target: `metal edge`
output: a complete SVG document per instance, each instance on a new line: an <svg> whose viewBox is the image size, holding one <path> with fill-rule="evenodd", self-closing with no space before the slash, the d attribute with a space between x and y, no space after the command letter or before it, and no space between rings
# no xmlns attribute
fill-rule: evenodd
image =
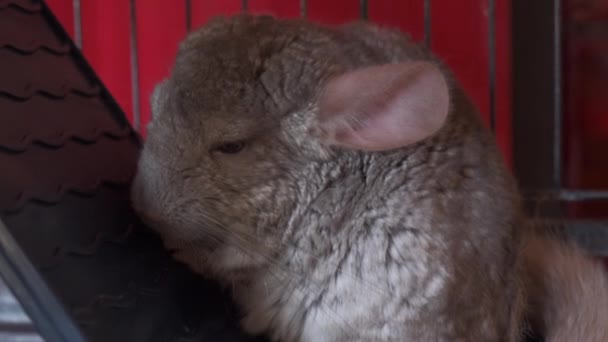
<svg viewBox="0 0 608 342"><path fill-rule="evenodd" d="M130 15L129 21L130 47L130 53L131 79L132 89L131 93L132 99L133 121L133 127L137 132L141 131L141 111L140 100L139 77L139 57L137 43L138 45L137 34L137 25L136 2L135 0L129 0L129 7Z"/></svg>
<svg viewBox="0 0 608 342"><path fill-rule="evenodd" d="M553 74L554 81L553 88L554 113L553 132L553 181L559 189L562 185L562 136L563 116L562 93L562 11L561 0L554 0L553 17L553 43L554 47Z"/></svg>
<svg viewBox="0 0 608 342"><path fill-rule="evenodd" d="M192 0L184 0L185 2L185 12L186 24L186 28L187 32L191 32L192 28L192 4Z"/></svg>
<svg viewBox="0 0 608 342"><path fill-rule="evenodd" d="M553 176L555 172L554 145L555 138L553 127L555 127L555 84L560 80L555 80L556 68L554 64L556 48L554 42L555 31L554 7L553 0L544 1L514 0L511 3L512 55L513 75L512 90L513 102L512 115L514 170L520 186L525 191L544 189L558 189L561 184L556 183Z"/></svg>
<svg viewBox="0 0 608 342"><path fill-rule="evenodd" d="M80 0L73 0L72 3L73 10L74 28L74 38L76 46L80 49L84 48L83 47L82 21L81 2Z"/></svg>
<svg viewBox="0 0 608 342"><path fill-rule="evenodd" d="M488 54L489 58L488 62L489 90L489 106L490 126L493 132L496 132L496 67L497 69L496 56L496 0L488 0Z"/></svg>
<svg viewBox="0 0 608 342"><path fill-rule="evenodd" d="M37 329L38 333L48 342L85 342L86 340L80 331L75 325L65 309L55 297L35 268L13 238L4 223L0 220L0 275L12 293Z"/></svg>
<svg viewBox="0 0 608 342"><path fill-rule="evenodd" d="M300 0L300 17L303 18L307 18L308 13L308 5L307 0Z"/></svg>
<svg viewBox="0 0 608 342"><path fill-rule="evenodd" d="M431 48L432 28L432 15L431 11L432 7L432 0L424 0L424 43L427 48Z"/></svg>
<svg viewBox="0 0 608 342"><path fill-rule="evenodd" d="M604 257L608 257L608 221L578 220L574 220L570 221L566 221L563 226L562 229L565 235L575 241L579 246L595 256Z"/></svg>
<svg viewBox="0 0 608 342"><path fill-rule="evenodd" d="M563 188L556 191L552 190L538 191L526 192L525 194L529 199L562 201L569 202L594 201L608 201L608 190L584 190Z"/></svg>
<svg viewBox="0 0 608 342"><path fill-rule="evenodd" d="M368 20L369 19L368 6L368 0L359 0L359 13L360 19L364 20Z"/></svg>

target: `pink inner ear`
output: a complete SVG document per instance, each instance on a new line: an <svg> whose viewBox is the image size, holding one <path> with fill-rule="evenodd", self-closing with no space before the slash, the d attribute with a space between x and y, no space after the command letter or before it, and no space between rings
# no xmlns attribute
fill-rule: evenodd
<svg viewBox="0 0 608 342"><path fill-rule="evenodd" d="M321 98L318 119L326 143L359 150L376 151L391 150L412 144L430 136L439 130L445 121L449 111L450 98L446 79L438 68L430 62L408 62L396 64L389 64L364 68L341 75L329 81Z"/></svg>

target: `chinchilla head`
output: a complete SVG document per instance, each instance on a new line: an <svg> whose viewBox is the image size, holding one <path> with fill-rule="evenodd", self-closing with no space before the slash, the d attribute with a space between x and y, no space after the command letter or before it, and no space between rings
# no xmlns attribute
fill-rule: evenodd
<svg viewBox="0 0 608 342"><path fill-rule="evenodd" d="M362 160L378 159L376 167L382 167L382 156L392 154L429 139L442 129L451 107L449 84L441 67L405 36L367 23L358 23L332 28L297 20L280 20L265 16L242 15L230 18L218 18L188 36L181 44L170 76L157 86L152 97L153 119L149 126L132 191L134 206L145 221L160 234L175 257L199 271L229 277L265 266L304 230L318 226L322 216L333 213L335 201L345 201L360 193L364 184L381 183L382 179L361 179L372 175L362 168ZM351 215L365 208L350 208Z"/></svg>

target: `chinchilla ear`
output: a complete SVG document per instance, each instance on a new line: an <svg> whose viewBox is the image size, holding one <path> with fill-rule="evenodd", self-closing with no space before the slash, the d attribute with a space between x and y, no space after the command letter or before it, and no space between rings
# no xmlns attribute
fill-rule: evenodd
<svg viewBox="0 0 608 342"><path fill-rule="evenodd" d="M394 149L412 144L431 136L441 128L446 120L450 105L450 96L447 82L442 72L433 63L417 61L367 67L342 74L329 80L320 98L317 121L323 144L368 151L382 151Z"/></svg>

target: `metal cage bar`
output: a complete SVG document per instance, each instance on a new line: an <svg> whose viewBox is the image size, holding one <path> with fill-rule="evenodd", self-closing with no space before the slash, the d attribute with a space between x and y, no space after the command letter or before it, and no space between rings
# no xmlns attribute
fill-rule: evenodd
<svg viewBox="0 0 608 342"><path fill-rule="evenodd" d="M81 8L81 0L73 0L72 3L73 10L74 32L74 41L76 46L80 49L82 49L83 45L82 25Z"/></svg>
<svg viewBox="0 0 608 342"><path fill-rule="evenodd" d="M579 245L595 256L608 257L608 221L594 220L573 220L568 222L562 229L565 234L575 239Z"/></svg>
<svg viewBox="0 0 608 342"><path fill-rule="evenodd" d="M489 107L490 126L493 131L496 131L496 70L497 66L496 61L496 4L495 0L488 0L488 55L489 59L488 63L489 87L488 91L490 109Z"/></svg>
<svg viewBox="0 0 608 342"><path fill-rule="evenodd" d="M361 0L359 1L360 13L360 18L364 20L368 20L368 0Z"/></svg>
<svg viewBox="0 0 608 342"><path fill-rule="evenodd" d="M139 85L139 63L138 58L137 35L136 0L130 0L129 7L130 5L130 44L131 66L132 97L133 121L133 127L136 131L140 131L142 125L141 120L140 92Z"/></svg>
<svg viewBox="0 0 608 342"><path fill-rule="evenodd" d="M562 185L552 176L556 172L555 167L556 153L560 153L553 146L558 137L552 128L557 126L555 114L557 101L555 90L560 81L556 76L556 71L559 67L556 63L556 55L561 53L558 43L560 33L556 30L554 14L557 0L512 0L512 21L513 81L512 85L513 103L513 144L515 172L522 188L529 190L550 189L557 189Z"/></svg>
<svg viewBox="0 0 608 342"><path fill-rule="evenodd" d="M432 16L431 12L432 6L432 0L424 0L424 43L427 48L431 48L432 20Z"/></svg>
<svg viewBox="0 0 608 342"><path fill-rule="evenodd" d="M87 341L70 318L62 304L56 299L34 266L29 260L14 239L5 225L0 220L0 276L8 286L36 327L40 335L48 342L82 342Z"/></svg>
<svg viewBox="0 0 608 342"><path fill-rule="evenodd" d="M566 189L562 189L564 188L553 191L542 191L530 192L529 195L532 198L536 198L540 200L550 199L551 200L557 200L565 202L573 202L596 201L608 200L608 190L586 190Z"/></svg>
<svg viewBox="0 0 608 342"><path fill-rule="evenodd" d="M190 32L192 29L192 1L190 0L184 0L185 2L185 10L186 28L187 32Z"/></svg>
<svg viewBox="0 0 608 342"><path fill-rule="evenodd" d="M563 123L562 72L563 68L562 57L562 11L561 0L555 0L553 8L553 43L554 47L553 74L554 83L553 84L554 117L553 124L553 134L554 138L553 147L553 182L558 188L562 188L562 135Z"/></svg>
<svg viewBox="0 0 608 342"><path fill-rule="evenodd" d="M515 173L525 194L535 219L548 220L559 226L561 231L572 238L595 255L608 256L608 220L578 219L569 219L564 216L562 210L562 204L608 200L608 190L584 189L567 189L563 187L562 158L563 103L562 80L563 64L562 57L563 21L561 0L542 0L536 1L512 0L513 100L513 144Z"/></svg>
<svg viewBox="0 0 608 342"><path fill-rule="evenodd" d="M308 5L307 0L300 0L300 17L305 18L307 17L308 13L307 14L308 9Z"/></svg>
<svg viewBox="0 0 608 342"><path fill-rule="evenodd" d="M529 1L525 0L512 0L513 52L513 118L515 170L522 187L532 191L548 191L561 194L564 199L578 200L588 198L608 200L608 191L594 190L563 189L562 174L562 151L563 109L562 76L563 69L562 54L562 5L560 0Z"/></svg>

